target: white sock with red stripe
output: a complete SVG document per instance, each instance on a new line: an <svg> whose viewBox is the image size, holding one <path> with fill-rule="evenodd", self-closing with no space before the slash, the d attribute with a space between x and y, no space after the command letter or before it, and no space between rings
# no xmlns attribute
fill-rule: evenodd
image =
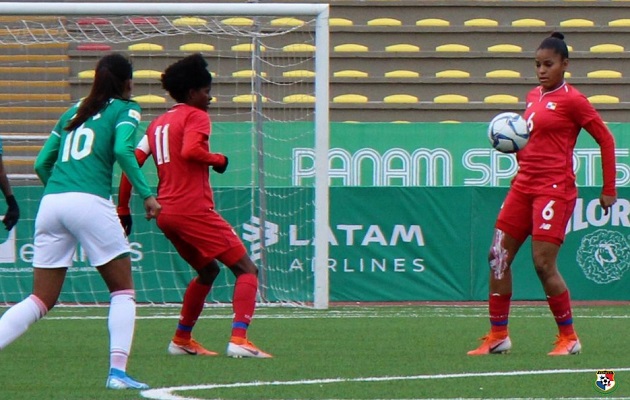
<svg viewBox="0 0 630 400"><path fill-rule="evenodd" d="M0 349L3 349L19 337L34 323L43 317L48 311L43 302L37 296L32 295L16 304L6 311L0 319Z"/></svg>

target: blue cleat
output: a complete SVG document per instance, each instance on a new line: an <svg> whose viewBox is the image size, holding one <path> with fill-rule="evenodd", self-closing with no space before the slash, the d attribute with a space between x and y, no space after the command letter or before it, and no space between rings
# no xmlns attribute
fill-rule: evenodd
<svg viewBox="0 0 630 400"><path fill-rule="evenodd" d="M146 384L135 380L129 376L123 371L118 369L112 368L107 379L106 388L119 390L120 389L137 389L141 390L145 389L149 389L149 386Z"/></svg>

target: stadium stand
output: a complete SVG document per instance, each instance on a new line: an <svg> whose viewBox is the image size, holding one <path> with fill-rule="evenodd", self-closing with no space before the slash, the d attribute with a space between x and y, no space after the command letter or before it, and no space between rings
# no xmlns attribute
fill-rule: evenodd
<svg viewBox="0 0 630 400"><path fill-rule="evenodd" d="M630 79L625 77L623 65L630 57L625 45L630 29L630 1L496 0L464 0L456 2L440 2L432 0L330 0L330 116L332 121L423 121L446 122L486 121L499 111L522 111L525 94L536 85L533 61L535 47L554 29L563 32L570 47L569 82L575 84L597 107L607 122L630 122ZM203 51L215 76L216 94L222 86L231 87L217 100L238 111L214 117L215 121L250 119L250 111L244 107L252 98L248 85L241 83L253 74L252 66L242 64L240 53L253 51L250 42L233 45L183 36L180 43L168 49L158 40L124 46L96 43L17 46L1 45L0 70L0 123L3 127L2 137L9 154L12 171L29 172L29 163L62 109L86 94L93 72L80 70L74 60L94 60L110 50L129 52L134 62L135 93L144 106L158 111L170 105L171 101L157 85L162 68L184 54ZM288 36L264 40L260 50L274 56L283 52L285 57L312 57L314 45L301 43ZM314 72L296 63L293 68L269 72L265 80L274 81L294 77L313 83ZM311 104L313 99L302 93L276 95L270 85L262 101ZM219 20L225 27L252 26L254 19L238 17ZM198 27L207 24L203 18L182 17L171 21L175 25ZM285 17L274 20L275 24L301 29L302 19ZM102 18L86 18L81 23L98 30L110 22ZM144 17L133 17L128 21L135 26L156 22ZM16 17L0 16L0 22L9 23ZM54 106L43 102L54 99ZM223 0L227 2L244 2L240 0ZM289 3L293 0L273 0Z"/></svg>

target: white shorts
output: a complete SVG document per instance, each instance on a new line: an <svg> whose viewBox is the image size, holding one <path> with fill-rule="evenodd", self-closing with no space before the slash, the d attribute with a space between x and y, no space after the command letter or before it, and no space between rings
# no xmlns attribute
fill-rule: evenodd
<svg viewBox="0 0 630 400"><path fill-rule="evenodd" d="M33 266L40 268L48 268L71 267L79 243L89 262L93 266L101 266L121 255L130 252L129 244L118 218L114 205L111 201L95 195L76 192L45 195L42 199L36 216L35 227Z"/></svg>

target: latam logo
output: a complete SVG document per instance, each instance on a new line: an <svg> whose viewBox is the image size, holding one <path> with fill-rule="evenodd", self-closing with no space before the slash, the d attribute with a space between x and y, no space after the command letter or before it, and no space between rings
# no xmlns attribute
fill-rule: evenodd
<svg viewBox="0 0 630 400"><path fill-rule="evenodd" d="M261 224L260 218L252 216L249 222L243 224L244 234L243 232L242 238L250 243L250 251L249 251L252 261L258 261L261 257L261 251L263 246L270 246L278 242L278 234L279 226L276 224L268 221L264 221L264 228ZM264 244L261 239L264 234Z"/></svg>

